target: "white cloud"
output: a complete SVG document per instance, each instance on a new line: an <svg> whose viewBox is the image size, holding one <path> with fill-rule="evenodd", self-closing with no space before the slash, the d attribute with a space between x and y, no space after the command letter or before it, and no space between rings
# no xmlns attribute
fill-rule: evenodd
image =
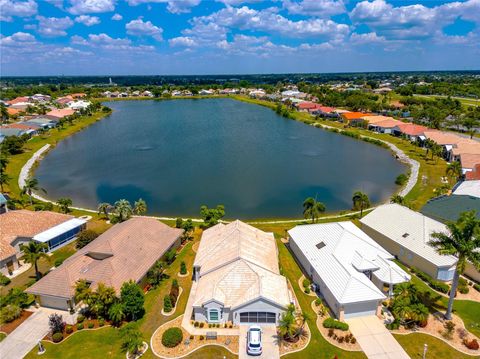
<svg viewBox="0 0 480 359"><path fill-rule="evenodd" d="M102 13L107 12L114 11L117 0L70 0L71 7L67 9L71 14L76 15L92 13Z"/></svg>
<svg viewBox="0 0 480 359"><path fill-rule="evenodd" d="M195 47L199 45L192 37L180 36L182 37L171 38L169 41L169 45L172 47Z"/></svg>
<svg viewBox="0 0 480 359"><path fill-rule="evenodd" d="M128 34L136 36L150 36L161 42L162 38L163 29L154 25L149 21L144 22L141 18L136 20L133 20L126 24L127 35Z"/></svg>
<svg viewBox="0 0 480 359"><path fill-rule="evenodd" d="M297 14L309 16L315 16L327 18L334 15L345 13L346 9L343 0L303 0L299 1L285 0L283 2L283 7L288 10L289 13L293 14Z"/></svg>
<svg viewBox="0 0 480 359"><path fill-rule="evenodd" d="M122 20L123 18L123 16L117 13L115 14L111 17L111 20L118 21Z"/></svg>
<svg viewBox="0 0 480 359"><path fill-rule="evenodd" d="M109 51L118 51L129 52L133 51L138 53L151 52L155 50L154 46L149 46L141 45L137 46L133 45L131 40L127 38L113 38L104 33L100 34L89 34L87 39L77 35L71 36L71 44L76 45L87 46L91 47L98 48Z"/></svg>
<svg viewBox="0 0 480 359"><path fill-rule="evenodd" d="M136 6L141 4L150 3L167 3L167 10L172 13L178 14L181 13L187 13L191 11L191 8L196 6L200 4L201 0L126 0L130 6Z"/></svg>
<svg viewBox="0 0 480 359"><path fill-rule="evenodd" d="M350 41L355 44L361 45L366 44L382 43L386 42L386 38L382 36L378 36L375 32L369 32L371 33L366 33L360 34L356 33L352 33L350 37Z"/></svg>
<svg viewBox="0 0 480 359"><path fill-rule="evenodd" d="M82 15L75 17L75 22L80 23L81 23L87 26L91 26L95 25L100 24L100 18L96 16Z"/></svg>
<svg viewBox="0 0 480 359"><path fill-rule="evenodd" d="M237 6L241 4L248 3L257 3L262 1L264 0L215 0L218 2L224 3L225 5L230 6ZM275 1L277 0L272 0Z"/></svg>
<svg viewBox="0 0 480 359"><path fill-rule="evenodd" d="M35 38L32 34L23 32L18 32L8 36L4 37L0 37L0 44L2 47L5 46L15 47L16 46L33 45L37 42Z"/></svg>
<svg viewBox="0 0 480 359"><path fill-rule="evenodd" d="M53 37L66 36L67 34L66 29L70 28L74 24L70 17L65 17L61 18L49 17L37 16L37 20L39 21L38 32L44 36Z"/></svg>
<svg viewBox="0 0 480 359"><path fill-rule="evenodd" d="M8 22L13 21L13 16L22 17L29 17L35 15L37 12L38 7L36 2L34 0L20 1L4 0L0 0L0 21L6 21Z"/></svg>

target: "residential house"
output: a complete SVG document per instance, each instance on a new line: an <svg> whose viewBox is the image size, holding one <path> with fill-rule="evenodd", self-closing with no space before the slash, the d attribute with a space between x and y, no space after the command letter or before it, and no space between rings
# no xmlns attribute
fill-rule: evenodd
<svg viewBox="0 0 480 359"><path fill-rule="evenodd" d="M330 117L334 118L338 117L338 113L335 112L336 109L332 107L323 106L319 105L321 106L318 106L310 112L315 115L318 115L322 117Z"/></svg>
<svg viewBox="0 0 480 359"><path fill-rule="evenodd" d="M425 137L423 135L425 131L428 131L428 128L424 126L411 123L399 123L393 130L393 131L395 135L400 135L405 137L409 140L413 142L415 142L420 139L420 135L421 136Z"/></svg>
<svg viewBox="0 0 480 359"><path fill-rule="evenodd" d="M22 110L9 107L7 107L7 112L9 116L15 116L19 115L22 111Z"/></svg>
<svg viewBox="0 0 480 359"><path fill-rule="evenodd" d="M364 217L360 220L362 230L388 251L393 254L402 262L407 265L418 269L426 273L434 279L442 281L448 281L452 280L454 274L457 258L447 255L439 255L436 250L427 243L433 239L432 232L447 232L445 225L420 213L403 206L396 204L387 204L378 207Z"/></svg>
<svg viewBox="0 0 480 359"><path fill-rule="evenodd" d="M442 147L445 157L451 151L456 144L466 139L457 135L436 130L431 130L429 131L425 131L424 134L425 138L432 141L438 145Z"/></svg>
<svg viewBox="0 0 480 359"><path fill-rule="evenodd" d="M51 102L51 96L47 95L40 94L36 94L32 96L29 98L33 101L41 103L48 103L50 100Z"/></svg>
<svg viewBox="0 0 480 359"><path fill-rule="evenodd" d="M303 112L309 112L316 109L316 108L320 106L321 105L308 101L304 101L297 104L296 105L298 111Z"/></svg>
<svg viewBox="0 0 480 359"><path fill-rule="evenodd" d="M465 173L465 180L469 181L472 180L480 180L480 160L479 158L479 163L475 164L472 170Z"/></svg>
<svg viewBox="0 0 480 359"><path fill-rule="evenodd" d="M264 90L260 89L255 89L249 92L249 96L252 98L262 98L266 96L266 92Z"/></svg>
<svg viewBox="0 0 480 359"><path fill-rule="evenodd" d="M68 95L68 96L57 98L55 102L60 105L64 106L70 104L68 103L74 102L74 100L72 96Z"/></svg>
<svg viewBox="0 0 480 359"><path fill-rule="evenodd" d="M69 95L74 99L77 99L86 97L88 95L85 93L74 93L72 94Z"/></svg>
<svg viewBox="0 0 480 359"><path fill-rule="evenodd" d="M78 101L74 101L69 103L68 106L70 109L77 110L86 110L91 104L91 102L89 101L80 100Z"/></svg>
<svg viewBox="0 0 480 359"><path fill-rule="evenodd" d="M135 217L112 227L67 259L60 266L27 289L27 293L35 295L38 303L42 306L65 310L73 308L77 305L74 298L75 283L79 280L86 280L92 290L95 290L100 283L113 287L118 295L123 284L131 279L142 286L146 285L146 275L149 270L167 251L180 245L181 237L183 230L170 227L153 218L141 217Z"/></svg>
<svg viewBox="0 0 480 359"><path fill-rule="evenodd" d="M9 211L0 215L0 271L4 274L12 273L20 267L19 259L22 255L20 245L33 241L44 243L47 245L48 251L52 251L68 243L73 240L79 231L85 228L86 221L69 215L46 211L38 211L16 210Z"/></svg>
<svg viewBox="0 0 480 359"><path fill-rule="evenodd" d="M25 134L28 134L26 130L25 129L7 126L1 126L0 129L0 136L4 137L15 136L19 137Z"/></svg>
<svg viewBox="0 0 480 359"><path fill-rule="evenodd" d="M154 96L152 92L147 90L145 92L144 90L141 94L141 96L146 97L152 97Z"/></svg>
<svg viewBox="0 0 480 359"><path fill-rule="evenodd" d="M18 104L21 103L29 103L30 99L30 98L25 96L23 97L18 97L9 101L7 101L7 104L11 106L12 105Z"/></svg>
<svg viewBox="0 0 480 359"><path fill-rule="evenodd" d="M410 276L393 262L394 256L388 252L351 222L336 222L321 224L299 225L288 231L290 248L306 273L311 279L337 318L341 320L359 316L372 315L380 315L382 302L386 297L385 292L391 296L393 292L393 285L409 281Z"/></svg>
<svg viewBox="0 0 480 359"><path fill-rule="evenodd" d="M475 166L477 166L480 162L480 154L476 154L464 153L459 156L460 158L459 160L461 164L463 174L466 175L470 172L474 170Z"/></svg>
<svg viewBox="0 0 480 359"><path fill-rule="evenodd" d="M72 115L75 113L75 110L67 108L63 109L55 109L48 112L47 113L46 115L53 117L59 120Z"/></svg>
<svg viewBox="0 0 480 359"><path fill-rule="evenodd" d="M206 95L213 95L214 93L214 91L213 90L209 90L203 89L199 91L199 95L205 96Z"/></svg>
<svg viewBox="0 0 480 359"><path fill-rule="evenodd" d="M358 125L364 123L365 123L364 117L370 115L365 113L359 112L344 112L340 114L340 115L344 122L348 124L349 126Z"/></svg>
<svg viewBox="0 0 480 359"><path fill-rule="evenodd" d="M369 122L368 128L376 132L382 133L393 134L394 134L395 128L400 125L404 123L400 121L392 118L389 119L387 119L371 124Z"/></svg>
<svg viewBox="0 0 480 359"><path fill-rule="evenodd" d="M219 323L232 322L236 324L249 324L278 323L281 315L292 301L292 296L288 289L286 278L280 275L278 264L278 252L275 239L272 233L266 233L238 220L227 224L221 223L204 231L194 263L194 282L189 300L193 307L192 318L196 321L205 321L209 323Z"/></svg>

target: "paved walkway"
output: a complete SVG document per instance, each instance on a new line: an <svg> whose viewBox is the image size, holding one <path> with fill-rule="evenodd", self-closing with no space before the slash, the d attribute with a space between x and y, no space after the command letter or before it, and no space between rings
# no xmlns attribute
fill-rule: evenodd
<svg viewBox="0 0 480 359"><path fill-rule="evenodd" d="M262 355L254 357L256 358L273 359L280 359L278 337L276 332L276 328L274 324L267 325L261 324L262 332ZM247 354L246 349L246 342L247 332L250 325L240 325L239 350L239 359L254 358Z"/></svg>
<svg viewBox="0 0 480 359"><path fill-rule="evenodd" d="M375 316L367 316L363 317L359 317L345 320L349 324L350 330L358 342L364 352L369 359L411 359L408 355L387 329L379 318Z"/></svg>
<svg viewBox="0 0 480 359"><path fill-rule="evenodd" d="M49 315L56 313L61 314L67 323L71 324L75 322L76 315L71 315L67 312L46 308L41 308L36 311L2 341L0 343L0 358L11 359L21 359L33 349L37 345L39 340L43 339L49 331L48 319Z"/></svg>

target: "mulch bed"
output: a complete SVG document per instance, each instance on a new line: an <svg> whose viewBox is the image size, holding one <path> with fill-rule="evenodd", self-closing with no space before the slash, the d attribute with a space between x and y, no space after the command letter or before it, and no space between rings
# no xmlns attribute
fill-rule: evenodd
<svg viewBox="0 0 480 359"><path fill-rule="evenodd" d="M64 329L63 333L63 341L68 337L79 331L91 330L93 329L102 328L111 325L111 323L107 321L105 321L103 326L100 326L99 323L98 319L85 319L82 324L83 324L84 328L79 330L77 327L78 324L71 325L72 329L73 329L72 333L69 334L68 335ZM51 333L49 333L42 339L44 340L52 342L52 337ZM92 328L89 328L89 323L93 323L94 324ZM69 326L68 323L67 326Z"/></svg>
<svg viewBox="0 0 480 359"><path fill-rule="evenodd" d="M12 332L20 325L29 317L34 313L32 312L24 310L23 310L20 317L9 323L7 323L0 325L0 331L9 334Z"/></svg>

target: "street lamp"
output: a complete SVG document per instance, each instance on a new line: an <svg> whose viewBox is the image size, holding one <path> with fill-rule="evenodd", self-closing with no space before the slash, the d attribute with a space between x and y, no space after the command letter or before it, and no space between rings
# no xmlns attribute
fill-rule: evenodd
<svg viewBox="0 0 480 359"><path fill-rule="evenodd" d="M424 359L426 359L426 355L428 348L428 344L425 343L424 345L423 358Z"/></svg>

